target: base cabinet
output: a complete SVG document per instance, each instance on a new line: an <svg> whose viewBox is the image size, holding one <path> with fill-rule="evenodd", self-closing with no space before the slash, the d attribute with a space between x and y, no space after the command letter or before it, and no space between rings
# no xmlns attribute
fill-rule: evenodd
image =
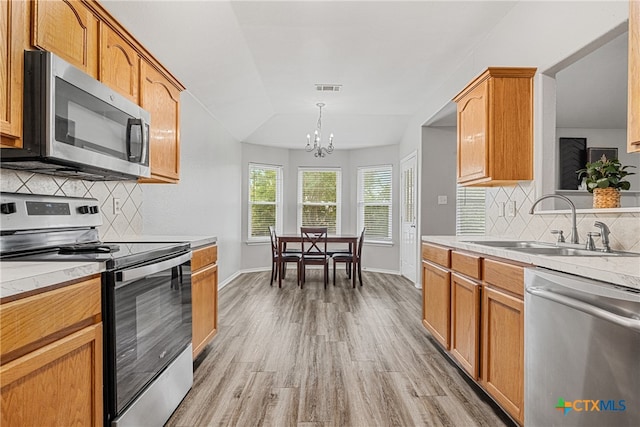
<svg viewBox="0 0 640 427"><path fill-rule="evenodd" d="M217 251L217 246L214 245L194 251L192 259L192 336L193 358L195 359L211 341L217 332L217 300L218 278Z"/></svg>
<svg viewBox="0 0 640 427"><path fill-rule="evenodd" d="M480 306L480 292L481 284L453 272L451 280L451 354L474 380L478 380L479 376Z"/></svg>
<svg viewBox="0 0 640 427"><path fill-rule="evenodd" d="M449 308L451 299L451 289L450 280L451 274L448 270L426 261L423 261L423 324L442 345L446 349L450 349L450 329L451 329Z"/></svg>
<svg viewBox="0 0 640 427"><path fill-rule="evenodd" d="M524 264L501 259L487 259L482 255L424 243L422 252L423 258L423 324L455 361L475 381L520 425L524 425Z"/></svg>
<svg viewBox="0 0 640 427"><path fill-rule="evenodd" d="M102 379L103 365L102 360L101 285L100 277L88 280L0 305L0 329L2 333L2 364L0 368L1 402L0 426L101 426L103 421L102 410L103 406Z"/></svg>

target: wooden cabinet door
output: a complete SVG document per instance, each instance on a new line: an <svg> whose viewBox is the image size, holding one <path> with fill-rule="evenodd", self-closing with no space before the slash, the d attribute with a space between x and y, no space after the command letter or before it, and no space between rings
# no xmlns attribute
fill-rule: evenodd
<svg viewBox="0 0 640 427"><path fill-rule="evenodd" d="M192 328L193 358L195 358L213 338L217 331L217 305L218 269L217 264L213 264L192 274Z"/></svg>
<svg viewBox="0 0 640 427"><path fill-rule="evenodd" d="M32 44L44 50L50 51L94 77L98 79L98 42L99 20L83 3L77 0L38 0L33 3L33 37Z"/></svg>
<svg viewBox="0 0 640 427"><path fill-rule="evenodd" d="M28 46L29 33L28 16L28 3L23 1L2 1L0 5L0 32L2 36L0 43L0 58L7 59L0 62L0 101L1 105L0 118L0 125L1 143L3 147L22 147L23 83L24 63L23 59L24 51Z"/></svg>
<svg viewBox="0 0 640 427"><path fill-rule="evenodd" d="M141 106L151 113L150 140L150 155L151 179L141 179L141 182L162 182L177 183L179 179L179 159L180 155L179 136L179 102L180 92L168 79L145 60L141 60Z"/></svg>
<svg viewBox="0 0 640 427"><path fill-rule="evenodd" d="M483 290L482 305L482 373L481 383L484 387L506 411L522 424L524 423L524 304L523 300L486 285Z"/></svg>
<svg viewBox="0 0 640 427"><path fill-rule="evenodd" d="M628 71L628 122L627 126L628 138L628 152L640 152L640 50L640 0L631 0L629 12L629 38Z"/></svg>
<svg viewBox="0 0 640 427"><path fill-rule="evenodd" d="M0 367L1 399L1 411L0 426L101 426L103 421L102 410L102 323L88 327L14 360Z"/></svg>
<svg viewBox="0 0 640 427"><path fill-rule="evenodd" d="M457 158L458 164L458 183L487 177L488 173L487 131L488 97L488 81L485 80L468 93L463 99L458 102L458 148L458 154Z"/></svg>
<svg viewBox="0 0 640 427"><path fill-rule="evenodd" d="M137 104L140 102L139 97L139 92L140 72L139 68L140 58L136 50L124 39L110 27L106 23L101 23L100 75L100 80L107 85Z"/></svg>
<svg viewBox="0 0 640 427"><path fill-rule="evenodd" d="M449 271L429 262L423 261L423 275L422 279L423 299L423 324L442 345L448 350L450 347L450 315L451 299L450 284L451 274Z"/></svg>
<svg viewBox="0 0 640 427"><path fill-rule="evenodd" d="M480 284L453 272L451 279L451 354L470 375L476 381L479 376L479 350L480 328Z"/></svg>

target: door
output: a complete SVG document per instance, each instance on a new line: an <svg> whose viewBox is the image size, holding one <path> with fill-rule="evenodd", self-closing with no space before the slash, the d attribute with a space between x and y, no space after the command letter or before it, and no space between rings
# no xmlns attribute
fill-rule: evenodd
<svg viewBox="0 0 640 427"><path fill-rule="evenodd" d="M401 161L401 232L401 275L416 283L416 278L417 243L416 238L417 233L416 226L416 154L415 152Z"/></svg>

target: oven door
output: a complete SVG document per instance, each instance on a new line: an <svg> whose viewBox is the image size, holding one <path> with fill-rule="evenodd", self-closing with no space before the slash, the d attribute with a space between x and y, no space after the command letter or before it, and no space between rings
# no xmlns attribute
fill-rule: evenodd
<svg viewBox="0 0 640 427"><path fill-rule="evenodd" d="M107 277L105 311L107 318L105 329L105 364L107 411L106 418L112 420L124 412L167 367L178 356L191 344L192 332L191 278L190 265L191 253L187 252L131 268L106 273Z"/></svg>

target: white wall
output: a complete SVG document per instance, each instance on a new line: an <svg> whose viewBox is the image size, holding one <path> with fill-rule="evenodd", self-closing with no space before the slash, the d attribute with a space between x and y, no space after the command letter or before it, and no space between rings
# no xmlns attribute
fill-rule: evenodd
<svg viewBox="0 0 640 427"><path fill-rule="evenodd" d="M142 184L144 202L143 223L143 234L156 235L217 235L218 245L219 282L223 283L240 270L241 250L241 146L193 97L188 91L181 94L181 154L180 181L177 185L163 184Z"/></svg>
<svg viewBox="0 0 640 427"><path fill-rule="evenodd" d="M393 216L394 244L390 245L365 244L363 248L363 268L394 272L399 272L399 202L399 169L397 145L354 150L336 150L322 160L303 150L289 150L244 143L242 143L242 270L266 269L271 267L270 248L268 242L261 244L257 243L247 244L248 163L252 162L279 165L283 165L283 202L284 206L283 219L283 232L287 234L295 234L299 232L297 224L297 176L299 167L339 167L342 172L342 190L341 232L345 234L358 234L356 201L357 197L357 167L387 164L393 165Z"/></svg>
<svg viewBox="0 0 640 427"><path fill-rule="evenodd" d="M421 204L421 230L424 235L454 235L456 231L456 201L457 133L455 127L423 127L422 150L422 170L421 191L422 195ZM438 195L446 195L449 202L445 205L438 205Z"/></svg>

